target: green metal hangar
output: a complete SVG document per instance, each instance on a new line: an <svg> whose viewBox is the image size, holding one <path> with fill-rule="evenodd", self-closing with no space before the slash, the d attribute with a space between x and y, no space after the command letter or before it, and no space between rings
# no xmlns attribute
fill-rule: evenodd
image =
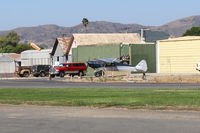
<svg viewBox="0 0 200 133"><path fill-rule="evenodd" d="M86 62L90 60L94 60L96 58L109 58L107 57L119 58L122 56L129 56L130 58L130 64L132 65L136 65L139 61L143 59L147 60L148 66L148 72L156 72L156 59L155 44L146 44L142 41L141 40L140 35L136 33L103 33L99 34L72 34L72 36L68 38L57 38L52 51L51 54L55 63L55 61L64 62Z"/></svg>
<svg viewBox="0 0 200 133"><path fill-rule="evenodd" d="M157 67L157 73L188 73L199 73L196 69L196 65L199 61L200 63L200 37L198 36L187 36L185 37L174 38L170 39L157 41L156 47Z"/></svg>
<svg viewBox="0 0 200 133"><path fill-rule="evenodd" d="M115 33L111 34L73 34L74 40L72 46L72 56L73 62L77 62L84 61L93 60L96 58L107 58L109 57L118 58L122 55L124 55L128 54L128 47L126 47L130 44L136 44L140 43L140 38L138 34L126 34Z"/></svg>
<svg viewBox="0 0 200 133"><path fill-rule="evenodd" d="M72 61L75 62L86 62L89 60L93 60L96 58L109 58L107 57L119 58L122 56L127 56L127 54L130 58L130 63L131 65L135 65L137 64L143 59L147 60L148 66L148 72L156 72L156 57L155 44L146 44L142 41L141 40L140 35L136 33L114 33L112 34L73 34L74 40L72 46Z"/></svg>

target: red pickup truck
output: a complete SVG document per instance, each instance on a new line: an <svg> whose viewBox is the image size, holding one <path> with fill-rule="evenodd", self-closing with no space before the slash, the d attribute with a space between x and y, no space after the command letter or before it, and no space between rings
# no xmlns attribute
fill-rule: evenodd
<svg viewBox="0 0 200 133"><path fill-rule="evenodd" d="M72 76L72 77L76 75L80 76L84 76L86 74L87 68L86 64L84 63L61 63L60 65L52 67L49 71L49 72L52 78L53 77L57 76L64 77L66 75Z"/></svg>

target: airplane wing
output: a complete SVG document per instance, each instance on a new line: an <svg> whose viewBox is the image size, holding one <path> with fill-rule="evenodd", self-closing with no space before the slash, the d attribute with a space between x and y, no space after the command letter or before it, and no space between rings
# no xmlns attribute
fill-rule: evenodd
<svg viewBox="0 0 200 133"><path fill-rule="evenodd" d="M96 61L89 61L87 62L88 66L94 69L100 68L101 67L110 66L112 63L117 62L118 62L118 59L116 58L98 58L96 59L94 60Z"/></svg>
<svg viewBox="0 0 200 133"><path fill-rule="evenodd" d="M100 62L102 62L106 64L109 63L114 63L115 62L120 63L120 60L116 58L97 58L96 60Z"/></svg>

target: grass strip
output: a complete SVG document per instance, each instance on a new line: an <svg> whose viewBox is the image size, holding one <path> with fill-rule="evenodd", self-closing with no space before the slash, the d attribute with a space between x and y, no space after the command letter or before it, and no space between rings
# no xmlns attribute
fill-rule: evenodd
<svg viewBox="0 0 200 133"><path fill-rule="evenodd" d="M29 88L25 89L19 88L13 89L0 89L0 103L7 104L20 104L43 105L67 106L84 106L107 107L122 107L129 108L152 109L185 109L200 110L200 89L128 89L120 88L122 89L114 88L68 88L62 89L58 88L50 89L42 89L36 88L38 89Z"/></svg>

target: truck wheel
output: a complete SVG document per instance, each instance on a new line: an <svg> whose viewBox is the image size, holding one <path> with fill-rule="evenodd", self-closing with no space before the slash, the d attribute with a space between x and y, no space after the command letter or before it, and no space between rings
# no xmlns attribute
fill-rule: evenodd
<svg viewBox="0 0 200 133"><path fill-rule="evenodd" d="M24 75L23 74L19 74L20 77L24 77Z"/></svg>
<svg viewBox="0 0 200 133"><path fill-rule="evenodd" d="M84 72L82 71L81 70L78 74L78 76L84 76Z"/></svg>
<svg viewBox="0 0 200 133"><path fill-rule="evenodd" d="M55 75L51 74L53 75L50 75L51 78L55 78Z"/></svg>
<svg viewBox="0 0 200 133"><path fill-rule="evenodd" d="M71 74L68 76L73 77L75 76L75 74Z"/></svg>
<svg viewBox="0 0 200 133"><path fill-rule="evenodd" d="M40 75L33 75L34 77L38 77Z"/></svg>
<svg viewBox="0 0 200 133"><path fill-rule="evenodd" d="M45 73L44 72L40 72L40 76L43 77L45 77Z"/></svg>
<svg viewBox="0 0 200 133"><path fill-rule="evenodd" d="M65 73L64 72L60 72L60 76L62 79L65 75Z"/></svg>
<svg viewBox="0 0 200 133"><path fill-rule="evenodd" d="M30 75L29 72L24 72L23 75L23 77L28 77Z"/></svg>

